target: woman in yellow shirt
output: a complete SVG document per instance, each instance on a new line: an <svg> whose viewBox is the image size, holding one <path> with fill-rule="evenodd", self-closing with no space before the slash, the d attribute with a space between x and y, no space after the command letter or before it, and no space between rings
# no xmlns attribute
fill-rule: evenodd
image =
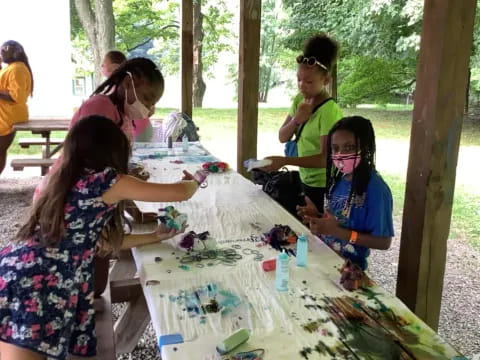
<svg viewBox="0 0 480 360"><path fill-rule="evenodd" d="M4 43L0 49L0 62L7 64L6 68L0 70L0 175L5 167L7 151L15 136L13 129L14 123L25 122L28 120L28 113L27 100L28 96L33 94L33 77L27 56L21 44L15 41L11 40Z"/></svg>

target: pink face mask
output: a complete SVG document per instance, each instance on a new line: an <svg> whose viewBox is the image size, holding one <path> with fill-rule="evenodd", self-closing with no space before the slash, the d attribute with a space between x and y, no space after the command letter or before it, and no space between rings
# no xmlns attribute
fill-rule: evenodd
<svg viewBox="0 0 480 360"><path fill-rule="evenodd" d="M359 164L361 160L361 158L360 154L354 153L350 153L352 154L340 154L332 155L332 161L339 171L345 174L351 174Z"/></svg>

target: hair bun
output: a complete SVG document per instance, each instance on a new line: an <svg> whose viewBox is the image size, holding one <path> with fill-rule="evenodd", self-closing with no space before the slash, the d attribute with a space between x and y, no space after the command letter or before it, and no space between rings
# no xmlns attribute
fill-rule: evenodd
<svg viewBox="0 0 480 360"><path fill-rule="evenodd" d="M314 57L321 63L325 65L328 69L332 68L336 61L339 47L337 42L328 36L324 33L320 33L311 37L305 42L303 50L303 55L306 57Z"/></svg>

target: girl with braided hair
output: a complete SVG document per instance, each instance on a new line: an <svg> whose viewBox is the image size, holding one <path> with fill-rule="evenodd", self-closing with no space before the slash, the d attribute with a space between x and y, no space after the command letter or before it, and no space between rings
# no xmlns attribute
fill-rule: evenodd
<svg viewBox="0 0 480 360"><path fill-rule="evenodd" d="M135 120L146 118L153 114L155 105L163 94L164 88L164 79L159 69L151 60L144 58L134 58L125 62L112 73L94 92L80 107L74 115L70 124L70 128L80 119L92 115L100 115L110 119L118 126L120 127L130 141L133 142L134 134ZM48 176L45 176L35 190L34 200L39 196L47 184ZM50 173L56 169L58 161L51 167Z"/></svg>
<svg viewBox="0 0 480 360"><path fill-rule="evenodd" d="M323 241L343 257L360 266L364 271L367 267L367 259L370 253L370 248L384 250L390 247L391 239L394 235L392 215L393 200L391 192L388 186L375 169L375 136L373 128L369 120L359 116L344 117L334 125L328 134L327 145L327 164L326 168L327 180L326 212L323 217L319 217L319 213L313 202L306 199L307 206L298 207L298 213L310 227L311 231L320 235Z"/></svg>
<svg viewBox="0 0 480 360"><path fill-rule="evenodd" d="M0 175L5 167L7 151L14 139L15 135L13 128L14 124L28 121L28 111L27 100L28 96L33 94L33 77L31 68L26 54L22 45L16 41L10 40L2 45L0 51L0 61L9 65L0 71Z"/></svg>

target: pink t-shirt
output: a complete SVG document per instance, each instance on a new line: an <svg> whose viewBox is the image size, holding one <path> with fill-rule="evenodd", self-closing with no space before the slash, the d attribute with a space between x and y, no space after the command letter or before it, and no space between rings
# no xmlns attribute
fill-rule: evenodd
<svg viewBox="0 0 480 360"><path fill-rule="evenodd" d="M122 118L119 112L116 107L107 95L99 94L91 97L84 102L77 111L74 115L72 119L70 124L70 128L80 119L92 115L99 115L111 119L114 123L119 124ZM133 130L132 121L124 115L123 118L122 130L130 141L134 140L133 139Z"/></svg>
<svg viewBox="0 0 480 360"><path fill-rule="evenodd" d="M107 95L99 94L91 97L85 101L75 113L70 123L70 129L79 119L92 115L99 115L111 119L114 123L119 124L121 120L121 116L116 107ZM50 173L45 176L36 187L33 198L35 201L45 188L48 183L49 174L56 170L60 164L61 154L58 159L53 164L50 170ZM130 142L133 142L133 130L132 121L124 116L124 121L121 128L126 135Z"/></svg>
<svg viewBox="0 0 480 360"><path fill-rule="evenodd" d="M135 126L133 132L135 136L138 136L142 134L145 130L150 122L150 119L148 118L144 118L142 119L138 119L134 120L135 124Z"/></svg>

